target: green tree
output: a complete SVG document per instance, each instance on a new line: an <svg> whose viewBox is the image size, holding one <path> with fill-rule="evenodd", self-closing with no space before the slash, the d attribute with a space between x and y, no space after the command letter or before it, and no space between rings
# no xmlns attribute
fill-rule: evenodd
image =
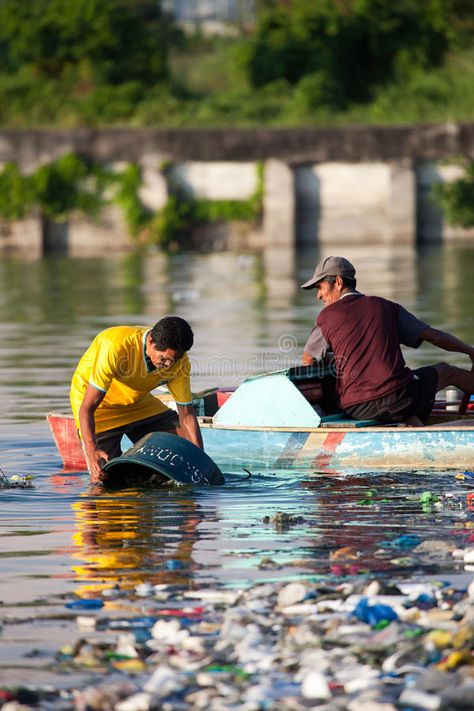
<svg viewBox="0 0 474 711"><path fill-rule="evenodd" d="M21 219L27 214L34 204L35 197L31 179L24 177L21 173L16 165L12 163L5 164L0 172L0 216L8 220L16 220Z"/></svg>
<svg viewBox="0 0 474 711"><path fill-rule="evenodd" d="M59 79L75 65L86 65L92 68L93 80L98 83L119 84L134 81L150 86L168 77L167 55L170 45L177 37L176 31L162 12L160 0L57 0L0 0L0 57L3 61L3 70L13 74L25 66L34 68L41 77Z"/></svg>
<svg viewBox="0 0 474 711"><path fill-rule="evenodd" d="M440 204L444 211L447 222L452 225L469 228L474 226L474 161L459 161L465 170L464 176L455 180L450 183L441 183L434 186L433 191L435 200Z"/></svg>
<svg viewBox="0 0 474 711"><path fill-rule="evenodd" d="M474 18L474 11L462 6L462 0L399 0L392 2L381 0L291 0L261 11L255 34L248 40L243 59L250 81L254 87L261 87L275 80L284 79L294 86L308 75L312 75L311 92L316 102L340 105L368 100L372 97L374 88L384 83L405 77L414 71L439 64L454 38L452 17L457 11L465 26L469 16Z"/></svg>

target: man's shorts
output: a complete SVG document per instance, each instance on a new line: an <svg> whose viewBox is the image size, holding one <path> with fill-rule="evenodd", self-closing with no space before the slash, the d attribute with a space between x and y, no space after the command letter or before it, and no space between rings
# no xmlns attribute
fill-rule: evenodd
<svg viewBox="0 0 474 711"><path fill-rule="evenodd" d="M416 416L425 424L432 410L439 382L438 372L434 366L426 366L412 371L413 377L409 383L401 388L381 398L347 407L344 412L357 420L374 419L386 424L401 422L412 416Z"/></svg>
<svg viewBox="0 0 474 711"><path fill-rule="evenodd" d="M110 459L120 456L122 452L120 444L122 438L125 434L134 443L151 432L168 432L175 433L179 423L179 418L177 413L173 410L169 410L164 413L99 433L96 437L97 448L103 450L109 455Z"/></svg>

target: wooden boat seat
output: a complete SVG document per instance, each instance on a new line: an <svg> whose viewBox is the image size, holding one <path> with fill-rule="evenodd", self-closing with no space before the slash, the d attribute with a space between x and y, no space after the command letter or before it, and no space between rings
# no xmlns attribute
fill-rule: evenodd
<svg viewBox="0 0 474 711"><path fill-rule="evenodd" d="M330 415L322 416L320 427L326 428L327 427L347 427L351 428L370 427L378 426L382 427L385 426L375 420L367 419L369 420L356 420L352 418L347 418L342 412Z"/></svg>

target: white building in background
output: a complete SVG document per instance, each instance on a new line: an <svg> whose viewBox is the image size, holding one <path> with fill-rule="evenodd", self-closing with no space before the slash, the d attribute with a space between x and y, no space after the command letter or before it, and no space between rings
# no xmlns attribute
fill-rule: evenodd
<svg viewBox="0 0 474 711"><path fill-rule="evenodd" d="M173 15L178 22L199 24L210 23L233 23L241 25L246 24L252 24L255 18L255 0L162 0L162 5L163 9Z"/></svg>

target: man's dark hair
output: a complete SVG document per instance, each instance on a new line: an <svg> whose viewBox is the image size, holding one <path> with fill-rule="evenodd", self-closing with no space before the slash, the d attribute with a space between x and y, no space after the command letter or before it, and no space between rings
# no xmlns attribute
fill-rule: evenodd
<svg viewBox="0 0 474 711"><path fill-rule="evenodd" d="M194 335L189 323L180 317L172 316L168 316L157 322L151 331L151 339L158 350L163 351L169 349L177 351L187 351L192 347L194 339Z"/></svg>
<svg viewBox="0 0 474 711"><path fill-rule="evenodd" d="M353 289L355 289L357 283L356 278L352 277L342 277L343 281L345 287Z"/></svg>
<svg viewBox="0 0 474 711"><path fill-rule="evenodd" d="M343 285L346 287L351 289L355 289L357 281L356 278L352 277L342 276ZM334 284L337 277L333 276L327 276L324 280Z"/></svg>

